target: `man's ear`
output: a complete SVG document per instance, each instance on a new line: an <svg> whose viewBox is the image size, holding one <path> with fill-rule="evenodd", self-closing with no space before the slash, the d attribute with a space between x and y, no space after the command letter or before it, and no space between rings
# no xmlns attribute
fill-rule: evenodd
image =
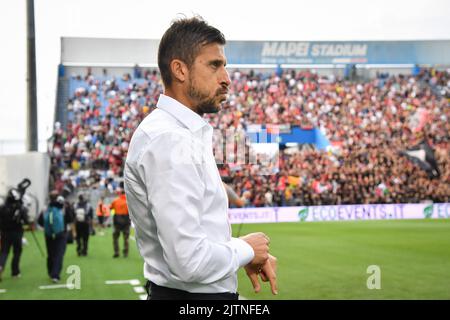
<svg viewBox="0 0 450 320"><path fill-rule="evenodd" d="M180 82L185 82L188 77L188 70L189 72L187 65L181 60L177 59L173 59L170 63L170 67L174 80L178 80Z"/></svg>

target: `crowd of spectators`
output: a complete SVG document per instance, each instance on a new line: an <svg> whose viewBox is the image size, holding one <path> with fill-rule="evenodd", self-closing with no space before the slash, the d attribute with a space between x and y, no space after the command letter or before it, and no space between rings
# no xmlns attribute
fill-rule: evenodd
<svg viewBox="0 0 450 320"><path fill-rule="evenodd" d="M364 203L400 203L425 201L449 202L450 194L450 122L450 109L447 95L450 87L449 72L423 68L418 75L379 77L363 82L351 82L332 76L322 76L310 71L285 71L281 73L266 73L230 71L231 84L229 97L221 113L204 115L215 129L233 131L236 139L243 140L249 125L283 125L298 126L305 129L319 128L332 144L325 152L311 148L281 148L276 169L261 175L259 164L249 163L220 165L221 174L245 201L247 206L313 205ZM72 93L67 110L70 120L65 128L56 122L50 153L52 161L51 176L56 189L70 191L80 188L93 188L113 192L122 178L128 145L134 130L143 118L152 111L163 88L157 71L146 71L138 74L138 79L127 74L118 80L106 75L95 77L88 71L85 77L74 77L73 82L80 85ZM430 178L427 173L398 153L426 140L434 150L440 173L439 178ZM234 150L225 149L227 161L234 158L230 155Z"/></svg>

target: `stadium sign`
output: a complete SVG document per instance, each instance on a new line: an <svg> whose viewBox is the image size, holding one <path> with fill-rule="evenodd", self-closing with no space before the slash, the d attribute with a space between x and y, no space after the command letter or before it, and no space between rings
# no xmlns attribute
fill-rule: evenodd
<svg viewBox="0 0 450 320"><path fill-rule="evenodd" d="M307 42L263 42L261 57L265 58L270 57L270 58L289 57L362 57L366 58L368 46L366 43L332 43L314 44Z"/></svg>
<svg viewBox="0 0 450 320"><path fill-rule="evenodd" d="M273 64L277 65L288 64L334 64L405 64L409 65L420 64L435 64L450 65L450 41L228 41L225 50L229 64Z"/></svg>
<svg viewBox="0 0 450 320"><path fill-rule="evenodd" d="M400 219L446 219L450 218L450 203L435 203L433 204L425 203L419 204L386 204L344 205L325 206L295 207L273 207L255 208L229 209L229 218L231 223L265 223L288 222L338 221L377 220Z"/></svg>

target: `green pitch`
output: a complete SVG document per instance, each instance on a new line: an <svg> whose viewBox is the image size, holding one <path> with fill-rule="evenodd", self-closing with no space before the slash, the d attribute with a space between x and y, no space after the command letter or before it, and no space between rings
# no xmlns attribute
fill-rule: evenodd
<svg viewBox="0 0 450 320"><path fill-rule="evenodd" d="M404 220L399 221L318 222L306 223L256 224L243 225L241 234L259 231L267 233L271 239L271 253L278 258L278 274L279 294L275 298L270 292L268 284L264 283L261 293L255 294L242 269L239 274L239 291L242 296L249 299L450 299L450 220ZM72 276L65 272L70 265L80 266L81 276L80 289L39 289L40 286L53 285L46 275L45 259L41 257L30 233L25 233L29 244L24 247L21 266L22 277L17 279L10 278L10 257L0 285L0 299L139 299L141 287L144 283L142 272L142 260L139 255L134 241L130 240L130 254L128 258L113 259L111 230L107 230L104 236L96 235L91 237L88 257L76 257L75 245L68 245L61 284ZM381 289L367 289L367 281L372 274L367 272L367 268L373 264L379 267ZM107 280L139 280L140 284L104 284ZM45 247L42 233L36 233L41 245ZM235 235L239 227L235 225L233 229Z"/></svg>
<svg viewBox="0 0 450 320"><path fill-rule="evenodd" d="M297 224L243 225L241 233L253 232L259 230L267 233L271 238L271 251L279 260L278 276L279 290L277 298L282 299L450 299L450 220L399 220L393 221L318 222L302 223ZM273 299L267 283L260 293L254 294L248 284L244 272L240 272L240 293L249 298ZM372 274L368 274L366 269L372 264L380 267L381 289L367 289L367 281Z"/></svg>
<svg viewBox="0 0 450 320"><path fill-rule="evenodd" d="M70 290L66 288L48 289L40 289L41 286L51 286L56 285L47 277L46 258L42 257L30 232L24 232L28 243L23 249L21 263L21 278L11 278L10 270L11 252L9 256L6 269L3 273L3 280L0 284L0 289L6 289L6 293L0 293L0 300L8 299L12 300L19 299L125 299L138 300L141 293L136 293L133 284L105 284L106 281L125 280L139 280L141 287L145 284L142 272L143 268L143 263L134 241L129 240L130 252L128 258L112 258L113 254L112 229L108 228L102 237L97 230L97 235L90 237L87 257L78 257L76 253L76 243L67 245L60 285L64 285L69 278L76 273L69 269L72 273L67 273L69 265L78 266L81 274L80 289L74 289ZM46 252L43 232L35 232L36 236L45 254ZM122 237L119 243L122 250Z"/></svg>

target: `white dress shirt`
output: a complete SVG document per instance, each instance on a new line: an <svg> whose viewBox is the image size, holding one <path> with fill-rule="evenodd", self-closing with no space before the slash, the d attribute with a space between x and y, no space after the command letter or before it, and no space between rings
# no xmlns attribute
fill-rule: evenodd
<svg viewBox="0 0 450 320"><path fill-rule="evenodd" d="M202 117L174 99L161 94L156 109L142 121L131 139L125 166L125 188L130 217L136 229L136 240L140 253L144 259L144 277L158 285L198 293L237 292L237 272L239 268L249 263L254 257L253 249L245 241L231 236L231 228L228 218L228 200L213 156L212 143L213 129Z"/></svg>

